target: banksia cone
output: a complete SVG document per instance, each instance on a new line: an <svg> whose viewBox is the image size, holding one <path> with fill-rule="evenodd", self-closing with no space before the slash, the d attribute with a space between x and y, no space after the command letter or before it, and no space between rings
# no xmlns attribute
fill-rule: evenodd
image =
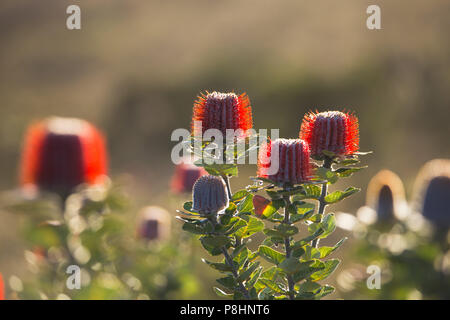
<svg viewBox="0 0 450 320"><path fill-rule="evenodd" d="M169 213L165 209L155 206L150 206L141 210L138 217L138 224L137 233L139 238L149 240L149 241L156 240L164 240L169 238L170 234L171 218Z"/></svg>
<svg viewBox="0 0 450 320"><path fill-rule="evenodd" d="M257 174L259 177L268 179L278 183L283 183L298 184L306 182L310 179L311 168L309 147L307 143L300 139L278 139L262 145L259 151L258 158L258 167Z"/></svg>
<svg viewBox="0 0 450 320"><path fill-rule="evenodd" d="M0 300L5 300L4 285L2 274L0 272Z"/></svg>
<svg viewBox="0 0 450 320"><path fill-rule="evenodd" d="M377 220L381 222L391 220L395 218L404 218L407 211L404 188L401 180L394 172L387 170L383 170L378 173L370 180L367 191L366 202L367 206L375 211L377 216Z"/></svg>
<svg viewBox="0 0 450 320"><path fill-rule="evenodd" d="M21 177L21 184L25 186L32 185L40 189L57 193L64 197L68 195L75 187L83 183L92 184L102 183L107 172L107 158L104 139L100 132L86 121L70 118L58 118L54 117L32 125L27 132L22 156Z"/></svg>
<svg viewBox="0 0 450 320"><path fill-rule="evenodd" d="M213 92L200 95L194 105L192 123L192 132L194 136L199 136L209 129L217 129L221 131L225 139L226 135L226 129L231 129L236 130L241 129L243 130L242 134L245 135L245 131L252 128L252 113L250 103L248 96L244 93L238 96L234 93L225 93ZM201 128L194 123L199 121L201 124Z"/></svg>
<svg viewBox="0 0 450 320"><path fill-rule="evenodd" d="M171 185L172 192L177 193L188 193L192 192L193 186L197 179L202 176L207 174L206 170L201 167L196 167L190 160L190 159L186 159L181 163L176 166L174 174L172 178Z"/></svg>
<svg viewBox="0 0 450 320"><path fill-rule="evenodd" d="M228 207L229 201L227 193L225 184L221 178L214 176L206 175L199 178L194 185L193 190L193 210L203 213L214 213L222 211Z"/></svg>
<svg viewBox="0 0 450 320"><path fill-rule="evenodd" d="M435 159L425 164L419 173L414 186L414 197L416 210L422 213L424 217L434 224L437 228L448 228L450 225L450 213L449 209L450 189L450 160L446 159Z"/></svg>
<svg viewBox="0 0 450 320"><path fill-rule="evenodd" d="M359 127L357 117L352 114L335 111L328 111L326 112L306 114L303 119L299 136L309 144L311 155L316 158L323 158L323 151L328 151L332 152L338 156L349 155L355 153L359 148Z"/></svg>

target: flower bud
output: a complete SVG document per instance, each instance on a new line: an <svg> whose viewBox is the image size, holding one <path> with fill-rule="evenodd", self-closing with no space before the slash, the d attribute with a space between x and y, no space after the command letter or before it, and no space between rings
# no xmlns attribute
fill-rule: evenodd
<svg viewBox="0 0 450 320"><path fill-rule="evenodd" d="M277 183L282 183L299 184L308 181L310 177L311 168L309 146L306 142L300 139L277 139L261 146L258 156L258 168L257 173L258 177L269 179Z"/></svg>
<svg viewBox="0 0 450 320"><path fill-rule="evenodd" d="M199 178L194 185L193 190L193 209L199 212L208 214L211 213L217 213L224 210L228 207L229 201L224 181L219 177L214 176L210 175L206 175Z"/></svg>
<svg viewBox="0 0 450 320"><path fill-rule="evenodd" d="M213 92L200 95L194 105L192 123L192 132L194 136L201 136L207 129L216 129L220 130L225 138L227 129L242 130L242 135L245 135L245 131L252 128L252 113L249 98L245 93L238 96L234 93L227 93ZM195 123L200 121L201 125L201 128Z"/></svg>
<svg viewBox="0 0 450 320"><path fill-rule="evenodd" d="M414 204L416 211L423 213L421 214L438 228L447 229L450 225L450 213L449 209L450 189L450 160L446 159L436 159L430 161L423 166L416 179L414 187Z"/></svg>
<svg viewBox="0 0 450 320"><path fill-rule="evenodd" d="M176 166L174 174L172 178L171 185L172 192L177 193L191 193L194 184L198 178L202 176L207 174L206 170L201 167L198 167L193 164L190 158L183 159L183 162Z"/></svg>
<svg viewBox="0 0 450 320"><path fill-rule="evenodd" d="M164 240L168 239L170 235L171 219L170 214L164 209L160 207L154 206L150 206L142 209L138 217L138 224L137 233L139 238L144 239L151 241L156 240Z"/></svg>
<svg viewBox="0 0 450 320"><path fill-rule="evenodd" d="M350 155L359 150L359 126L357 117L352 114L335 111L328 111L326 112L306 114L303 119L299 136L309 144L311 155L315 158L323 158L323 151L329 151L338 156Z"/></svg>
<svg viewBox="0 0 450 320"><path fill-rule="evenodd" d="M22 157L21 172L21 185L26 186L31 185L43 190L58 193L65 198L77 186L84 183L89 184L103 183L107 170L107 158L104 138L98 130L87 122L79 119L54 117L30 126L26 135Z"/></svg>

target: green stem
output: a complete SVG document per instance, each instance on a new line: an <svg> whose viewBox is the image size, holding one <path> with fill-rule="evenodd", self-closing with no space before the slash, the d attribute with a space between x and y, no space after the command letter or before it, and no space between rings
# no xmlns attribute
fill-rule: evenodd
<svg viewBox="0 0 450 320"><path fill-rule="evenodd" d="M225 246L224 245L221 249L222 253L224 256L226 264L231 268L231 271L233 276L235 280L238 285L239 289L243 295L247 300L250 300L250 296L247 290L243 284L242 281L239 280L239 276L237 270L236 270L232 259L228 253L228 252ZM208 219L213 226L214 229L217 224L217 216L213 217L208 218Z"/></svg>
<svg viewBox="0 0 450 320"><path fill-rule="evenodd" d="M325 211L325 208L327 204L325 200L325 198L327 195L328 186L328 182L326 182L322 184L321 194L318 200L319 202L319 207L318 212L319 218L320 218L318 223L320 223L322 219L322 217ZM327 157L324 161L322 167L327 169L331 169L332 161L332 159ZM313 248L317 248L319 243L319 238L312 240L312 246Z"/></svg>
<svg viewBox="0 0 450 320"><path fill-rule="evenodd" d="M284 214L284 219L283 223L288 224L286 225L291 225L289 214L289 209L288 209L291 203L290 201L290 197L288 196L284 196L283 198L285 203ZM287 278L289 293L289 298L290 300L294 300L294 286L295 284L292 275L287 274ZM291 257L291 251L290 240L291 240L289 236L287 236L284 240L286 256L286 260L287 259Z"/></svg>

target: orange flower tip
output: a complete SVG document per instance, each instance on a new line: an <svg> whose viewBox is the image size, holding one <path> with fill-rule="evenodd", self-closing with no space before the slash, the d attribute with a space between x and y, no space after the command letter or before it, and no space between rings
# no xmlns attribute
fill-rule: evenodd
<svg viewBox="0 0 450 320"><path fill-rule="evenodd" d="M64 197L71 193L77 185L84 184L92 185L103 182L107 173L107 157L104 137L96 128L89 123L81 119L52 117L30 126L27 132L22 155L21 174L21 184L28 188L33 185L38 189L57 193Z"/></svg>
<svg viewBox="0 0 450 320"><path fill-rule="evenodd" d="M193 209L201 213L209 214L214 213L219 213L228 207L229 201L224 181L219 177L214 176L210 175L204 175L198 179L194 185L193 190Z"/></svg>
<svg viewBox="0 0 450 320"><path fill-rule="evenodd" d="M245 93L240 95L233 93L221 93L215 91L211 93L202 94L194 104L192 123L192 132L194 136L199 136L209 129L217 129L221 131L224 137L226 137L226 129L241 130L240 135L245 136L249 133L246 131L252 128L252 112L249 98ZM201 123L201 128L197 126L196 123Z"/></svg>
<svg viewBox="0 0 450 320"><path fill-rule="evenodd" d="M263 216L264 212L267 207L271 202L271 201L259 195L255 195L253 198L253 203L254 209L256 216L261 217Z"/></svg>
<svg viewBox="0 0 450 320"><path fill-rule="evenodd" d="M351 113L346 113L338 111L327 111L325 112L311 112L305 115L302 122L299 137L307 142L310 147L311 156L316 159L323 159L331 153L337 156L341 156L350 155L359 150L359 129L358 118Z"/></svg>
<svg viewBox="0 0 450 320"><path fill-rule="evenodd" d="M258 154L258 166L257 175L262 178L271 180L278 184L300 184L309 181L311 177L311 167L309 146L306 142L300 139L278 139L262 145Z"/></svg>

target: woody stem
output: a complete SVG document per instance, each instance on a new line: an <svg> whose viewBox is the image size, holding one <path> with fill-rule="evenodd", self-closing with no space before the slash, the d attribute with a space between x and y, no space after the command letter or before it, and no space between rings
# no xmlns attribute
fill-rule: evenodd
<svg viewBox="0 0 450 320"><path fill-rule="evenodd" d="M288 195L283 197L285 203L284 214L284 219L283 223L288 224L286 225L291 225L289 214L290 198ZM287 279L289 292L289 298L290 300L294 300L294 286L295 284L292 275L287 275ZM284 240L286 256L286 259L289 259L291 257L291 253L290 238L288 235Z"/></svg>

